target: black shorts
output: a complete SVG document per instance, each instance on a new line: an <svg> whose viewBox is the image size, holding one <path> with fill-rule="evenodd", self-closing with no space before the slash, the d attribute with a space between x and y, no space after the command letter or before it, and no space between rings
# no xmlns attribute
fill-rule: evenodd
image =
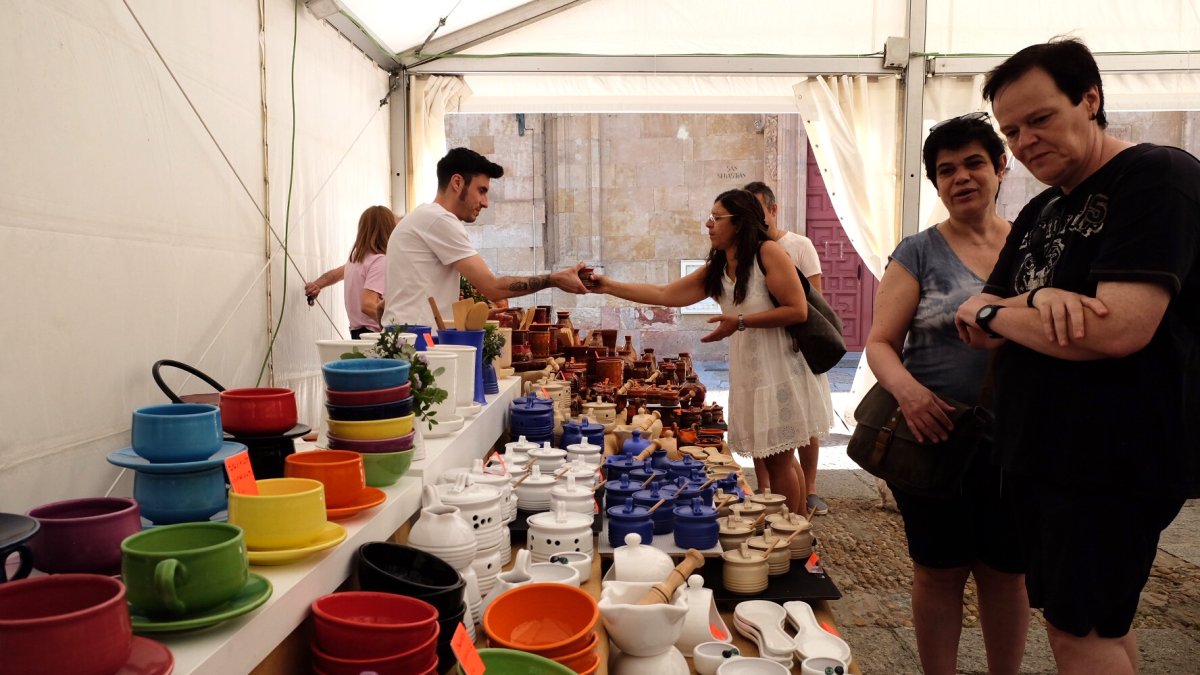
<svg viewBox="0 0 1200 675"><path fill-rule="evenodd" d="M1001 470L991 464L987 452L977 452L964 483L963 495L949 499L937 499L906 493L889 483L904 521L910 556L914 562L929 568L944 569L966 567L980 561L1001 572L1024 573L1023 542L1013 515L1005 505L1001 493Z"/></svg>
<svg viewBox="0 0 1200 675"><path fill-rule="evenodd" d="M1028 568L1026 582L1031 606L1042 608L1047 621L1056 628L1082 638L1094 630L1102 638L1119 638L1128 633L1155 558L1160 534L1181 510L1185 500L1132 497L1114 489L1101 492L1087 492L1027 479L1009 478L1014 506L1028 529Z"/></svg>

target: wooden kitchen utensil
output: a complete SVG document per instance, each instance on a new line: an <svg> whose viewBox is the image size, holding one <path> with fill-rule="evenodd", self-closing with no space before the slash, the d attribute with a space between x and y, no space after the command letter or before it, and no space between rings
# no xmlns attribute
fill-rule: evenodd
<svg viewBox="0 0 1200 675"><path fill-rule="evenodd" d="M445 330L446 327L442 316L434 298L430 296L427 298L433 313L435 323L439 330Z"/></svg>
<svg viewBox="0 0 1200 675"><path fill-rule="evenodd" d="M661 604L671 604L675 591L698 569L704 565L704 559L701 553L695 549L688 549L685 554L684 560L675 567L664 581L657 583L647 591L637 603L638 605Z"/></svg>

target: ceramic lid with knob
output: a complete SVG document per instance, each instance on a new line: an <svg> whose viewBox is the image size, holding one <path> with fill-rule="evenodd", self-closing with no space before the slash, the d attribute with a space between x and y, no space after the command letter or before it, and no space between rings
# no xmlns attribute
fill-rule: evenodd
<svg viewBox="0 0 1200 675"><path fill-rule="evenodd" d="M540 488L548 490L557 483L558 478L552 474L548 473L542 473L540 467L534 464L529 473L514 477L513 482L519 493L524 488ZM519 485L516 484L520 481Z"/></svg>
<svg viewBox="0 0 1200 675"><path fill-rule="evenodd" d="M766 522L771 526L778 530L784 531L788 534L797 531L801 532L810 530L812 526L810 521L802 516L793 512L789 512L785 505L779 513L767 515Z"/></svg>
<svg viewBox="0 0 1200 675"><path fill-rule="evenodd" d="M469 482L469 474L458 475L455 484L444 484L436 486L438 496L444 504L462 507L471 507L494 503L499 504L502 496L501 490L495 486Z"/></svg>
<svg viewBox="0 0 1200 675"><path fill-rule="evenodd" d="M529 456L535 460L552 460L563 459L566 455L566 451L559 448L555 448L551 446L549 441L545 441L542 447L533 449L528 451Z"/></svg>
<svg viewBox="0 0 1200 675"><path fill-rule="evenodd" d="M551 488L550 494L556 498L573 500L586 499L591 499L593 495L593 491L590 487L577 483L575 475L568 474L565 482L560 482Z"/></svg>
<svg viewBox="0 0 1200 675"><path fill-rule="evenodd" d="M579 421L571 420L566 421L563 426L578 432L584 436L596 435L604 432L604 425L590 422L588 416L582 416ZM615 409L615 404L608 404L613 406Z"/></svg>
<svg viewBox="0 0 1200 675"><path fill-rule="evenodd" d="M611 519L619 521L638 521L648 519L651 515L649 511L649 507L635 504L632 497L626 497L623 503L609 507L607 513ZM638 541L640 544L640 535Z"/></svg>
<svg viewBox="0 0 1200 675"><path fill-rule="evenodd" d="M774 552L778 553L782 552L787 553L787 548L782 545L783 540L786 539L786 535L780 535L774 532L771 527L767 527L763 535L750 538L747 543L752 549L765 550L778 541L781 545L776 547Z"/></svg>
<svg viewBox="0 0 1200 675"><path fill-rule="evenodd" d="M694 497L687 503L682 503L674 507L673 512L677 521L693 522L698 521L708 522L715 521L717 514L717 510L712 507L704 505L699 497Z"/></svg>
<svg viewBox="0 0 1200 675"><path fill-rule="evenodd" d="M588 456L599 455L603 449L601 446L593 444L585 440L575 444L571 444L566 447L568 453L576 455Z"/></svg>
<svg viewBox="0 0 1200 675"><path fill-rule="evenodd" d="M613 574L616 581L637 581L660 582L667 578L675 568L675 564L667 553L652 546L643 544L641 536L635 532L629 532L624 539L625 545L614 549L613 554Z"/></svg>
<svg viewBox="0 0 1200 675"><path fill-rule="evenodd" d="M767 560L766 551L755 550L750 548L747 542L744 542L737 548L722 552L722 557L726 564L741 565L754 565L765 564Z"/></svg>
<svg viewBox="0 0 1200 675"><path fill-rule="evenodd" d="M564 502L558 502L555 506L553 511L544 512L531 515L526 519L530 528L537 528L545 532L558 532L575 531L582 528L590 530L593 520L592 515L568 511Z"/></svg>
<svg viewBox="0 0 1200 675"><path fill-rule="evenodd" d="M581 458L575 458L559 469L560 472L565 471L564 475L574 477L577 481L590 484L594 482L598 466L587 463Z"/></svg>
<svg viewBox="0 0 1200 675"><path fill-rule="evenodd" d="M750 495L748 499L752 502L766 506L771 506L782 505L786 500L786 496L779 494L771 493L770 488L765 488L762 493Z"/></svg>
<svg viewBox="0 0 1200 675"><path fill-rule="evenodd" d="M482 459L476 459L471 467L457 467L446 470L439 478L439 483L455 483L459 475L469 475L469 482L505 487L511 483L511 476L507 471L507 466L504 473L500 473L501 469L499 465L494 465L489 470L485 470Z"/></svg>
<svg viewBox="0 0 1200 675"><path fill-rule="evenodd" d="M752 520L739 517L734 515L717 519L721 535L744 535L753 533L755 528Z"/></svg>
<svg viewBox="0 0 1200 675"><path fill-rule="evenodd" d="M766 507L760 503L755 503L744 502L730 506L732 513L741 515L744 518L748 518L752 520L756 519L766 511Z"/></svg>
<svg viewBox="0 0 1200 675"><path fill-rule="evenodd" d="M524 435L520 435L517 441L510 442L505 444L506 451L510 453L514 452L527 454L529 450L536 449L540 447L538 444L528 440Z"/></svg>

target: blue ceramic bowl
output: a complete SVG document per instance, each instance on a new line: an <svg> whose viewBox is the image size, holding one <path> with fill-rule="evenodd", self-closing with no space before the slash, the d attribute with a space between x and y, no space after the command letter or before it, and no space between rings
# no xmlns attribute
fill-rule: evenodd
<svg viewBox="0 0 1200 675"><path fill-rule="evenodd" d="M327 387L339 391L365 391L398 387L409 381L410 362L393 359L369 359L353 359L334 361L323 364L322 369Z"/></svg>
<svg viewBox="0 0 1200 675"><path fill-rule="evenodd" d="M413 412L413 395L401 400L387 403L351 406L326 404L327 411L331 419L345 421L359 421L385 419L403 417Z"/></svg>
<svg viewBox="0 0 1200 675"><path fill-rule="evenodd" d="M202 461L220 450L224 439L219 408L212 404L163 404L139 408L132 414L132 448L138 455L153 463L174 463Z"/></svg>

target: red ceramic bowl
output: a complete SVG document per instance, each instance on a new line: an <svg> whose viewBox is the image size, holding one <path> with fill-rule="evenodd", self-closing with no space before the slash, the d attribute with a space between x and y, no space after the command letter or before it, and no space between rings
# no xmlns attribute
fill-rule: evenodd
<svg viewBox="0 0 1200 675"><path fill-rule="evenodd" d="M579 652L593 636L593 630L599 617L597 602L591 595L577 587L554 583L532 583L516 587L497 596L484 612L483 627L493 646L531 652L551 659Z"/></svg>
<svg viewBox="0 0 1200 675"><path fill-rule="evenodd" d="M356 406L381 404L399 401L409 397L411 393L411 384L406 382L400 386L382 389L359 391L342 391L326 389L327 402L334 405L345 406Z"/></svg>
<svg viewBox="0 0 1200 675"><path fill-rule="evenodd" d="M270 435L281 434L295 427L298 417L294 391L284 388L246 388L225 390L220 393L220 407L222 427L226 432L236 435Z"/></svg>
<svg viewBox="0 0 1200 675"><path fill-rule="evenodd" d="M329 675L359 675L373 670L378 675L409 675L413 673L422 673L437 664L437 636L435 623L435 633L423 643L405 651L376 658L364 658L358 653L355 658L344 658L331 655L325 652L316 644L310 644L315 668Z"/></svg>
<svg viewBox="0 0 1200 675"><path fill-rule="evenodd" d="M128 662L132 643L132 632L124 585L112 577L87 574L60 574L15 581L0 585L0 675L112 675Z"/></svg>
<svg viewBox="0 0 1200 675"><path fill-rule="evenodd" d="M353 591L327 595L315 600L311 606L314 617L314 649L319 647L324 654L336 659L371 659L390 658L405 654L425 644L432 646L438 633L437 610L431 605L416 598L381 592Z"/></svg>
<svg viewBox="0 0 1200 675"><path fill-rule="evenodd" d="M386 453L407 451L413 447L415 431L395 438L378 440L360 440L344 439L327 432L327 443L330 449L344 450L362 453Z"/></svg>

